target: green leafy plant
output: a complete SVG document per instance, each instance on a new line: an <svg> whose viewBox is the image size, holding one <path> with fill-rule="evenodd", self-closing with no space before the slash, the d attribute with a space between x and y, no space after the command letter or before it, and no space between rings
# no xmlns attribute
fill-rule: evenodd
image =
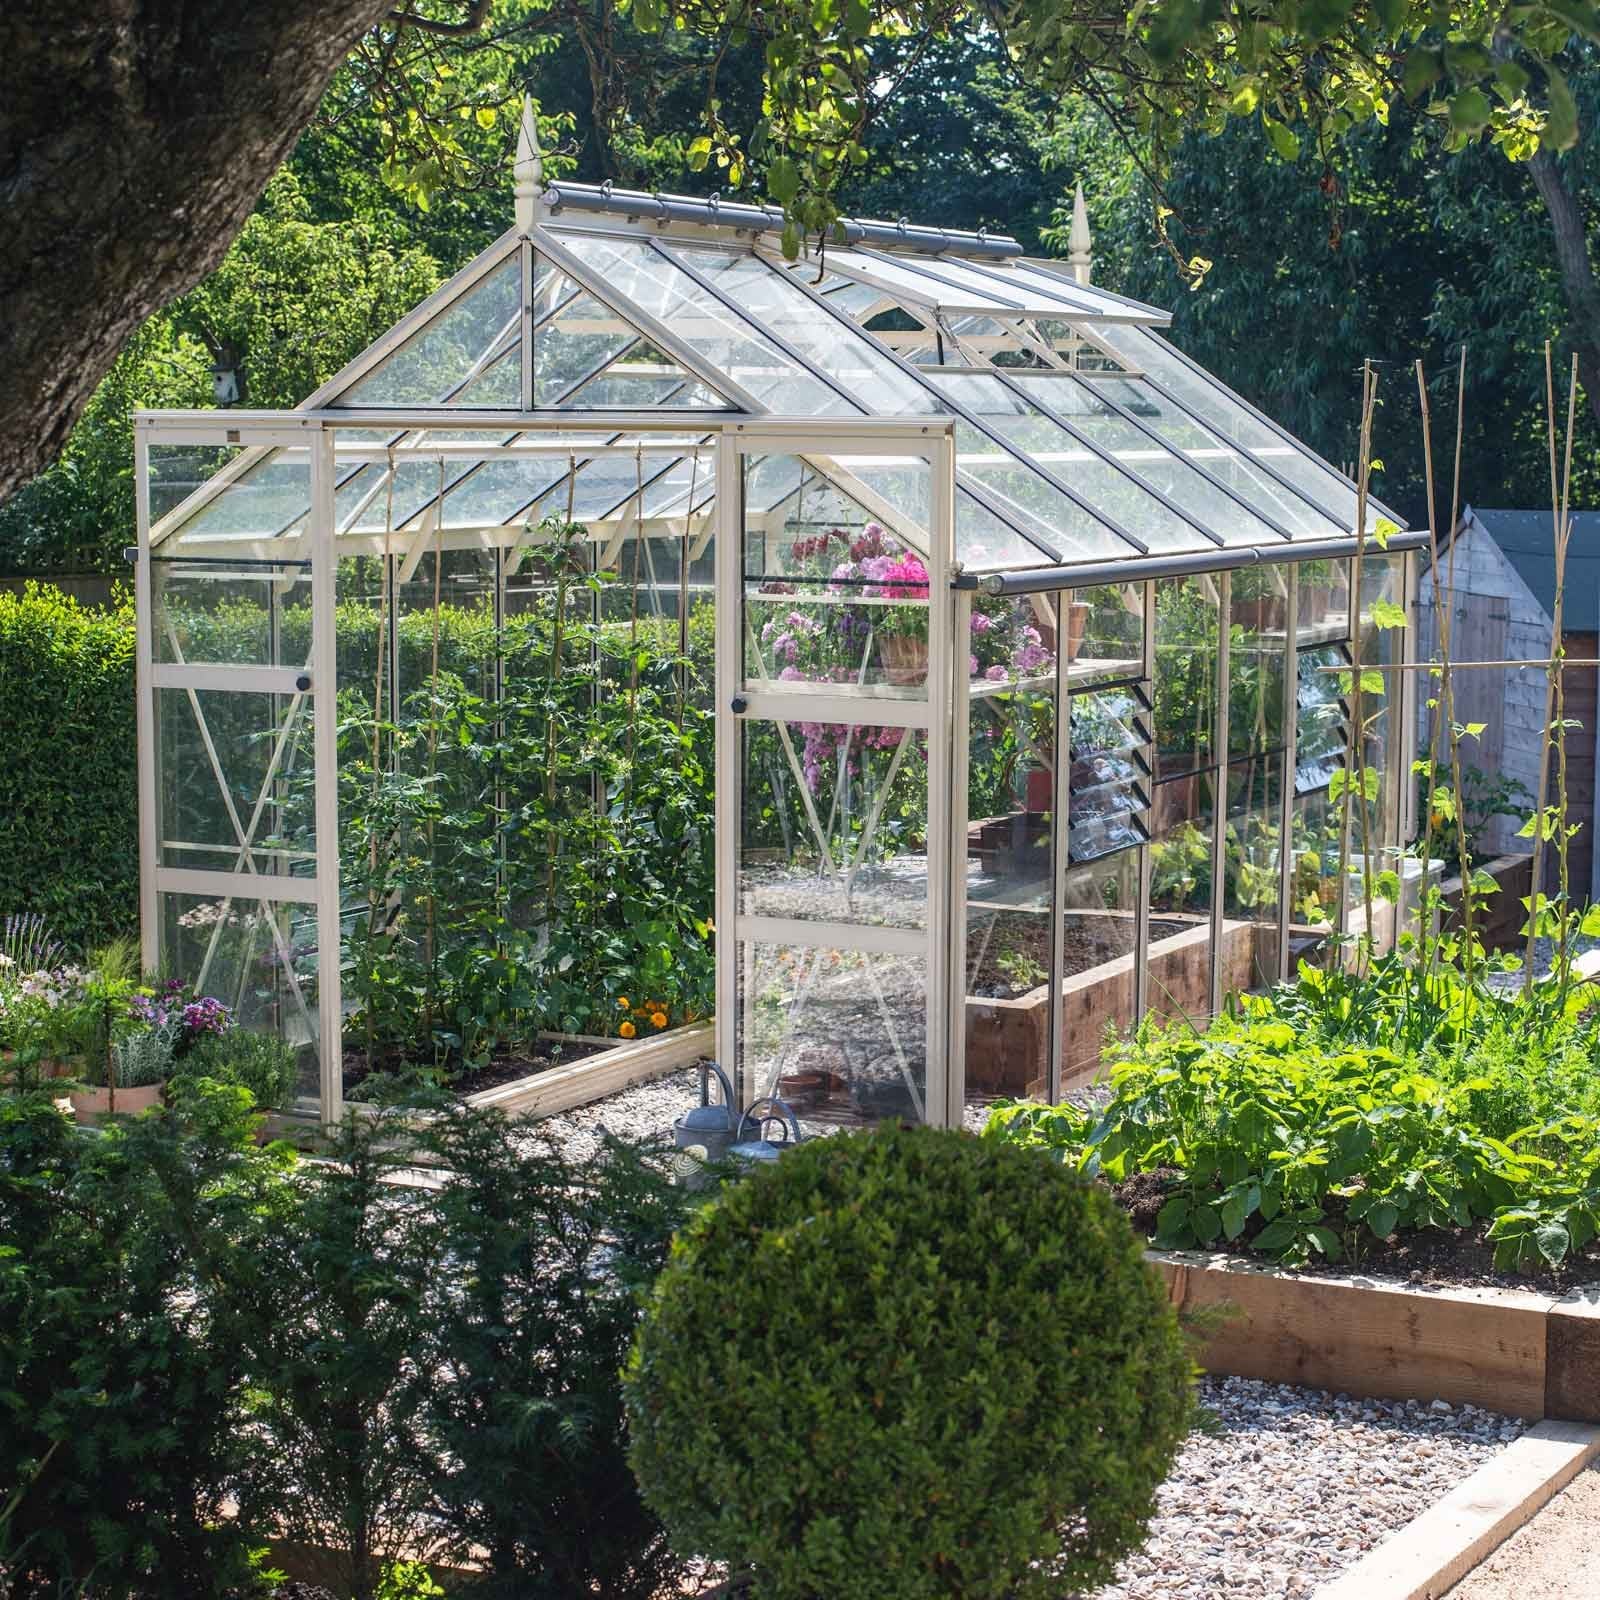
<svg viewBox="0 0 1600 1600"><path fill-rule="evenodd" d="M236 1026L222 1035L208 1036L199 1041L183 1062L183 1072L247 1088L255 1105L264 1109L284 1106L293 1095L299 1075L294 1048L276 1036Z"/></svg>
<svg viewBox="0 0 1600 1600"><path fill-rule="evenodd" d="M1240 1243L1290 1263L1359 1256L1373 1241L1407 1229L1483 1226L1505 1268L1557 1262L1593 1239L1600 1165L1600 1098L1589 1065L1597 1038L1596 1021L1552 978L1526 996L1502 994L1466 977L1447 943L1422 962L1412 952L1376 959L1366 973L1301 969L1298 982L1264 997L1246 997L1204 1033L1149 1024L1114 1050L1110 1101L1098 1112L1011 1103L992 1112L987 1136L1049 1150L1076 1170L1117 1184L1137 1173L1167 1173L1168 1196L1154 1227L1157 1242L1178 1247Z"/></svg>
<svg viewBox="0 0 1600 1600"><path fill-rule="evenodd" d="M437 1201L437 1222L449 1244L451 1270L438 1276L427 1306L425 1433L429 1446L430 1510L459 1553L474 1552L486 1569L482 1589L510 1600L561 1600L580 1594L615 1600L651 1600L681 1577L684 1563L639 1497L628 1468L619 1375L640 1317L640 1297L665 1262L689 1198L659 1160L612 1142L586 1163L573 1162L556 1144L493 1114L455 1107L423 1131L422 1147L447 1173Z"/></svg>
<svg viewBox="0 0 1600 1600"><path fill-rule="evenodd" d="M241 1100L226 1092L192 1096L181 1114L146 1117L87 1138L62 1117L47 1093L0 1097L0 1405L0 1505L6 1506L6 1589L19 1598L69 1593L179 1600L244 1582L257 1529L223 1512L248 1450L243 1425L244 1349L234 1324L216 1302L217 1266L259 1210L278 1175L277 1161L251 1148Z"/></svg>
<svg viewBox="0 0 1600 1600"><path fill-rule="evenodd" d="M759 1594L781 1600L848 1594L857 1600L1055 1596L1108 1582L1118 1559L1137 1546L1191 1412L1190 1366L1174 1316L1110 1198L1032 1152L929 1128L891 1127L803 1144L770 1169L727 1189L687 1227L653 1294L629 1364L626 1387L634 1466L646 1501L662 1516L676 1545L752 1574Z"/></svg>

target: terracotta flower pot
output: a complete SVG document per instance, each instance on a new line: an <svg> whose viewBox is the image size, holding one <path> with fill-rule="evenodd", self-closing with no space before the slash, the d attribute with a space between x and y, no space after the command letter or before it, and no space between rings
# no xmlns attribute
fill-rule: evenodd
<svg viewBox="0 0 1600 1600"><path fill-rule="evenodd" d="M1076 660L1081 649L1091 608L1089 602L1073 601L1067 607L1066 654L1068 662Z"/></svg>
<svg viewBox="0 0 1600 1600"><path fill-rule="evenodd" d="M114 1092L104 1087L72 1090L70 1098L76 1118L81 1124L96 1124L112 1114L132 1116L153 1108L161 1103L165 1087L164 1082L129 1088L118 1088Z"/></svg>
<svg viewBox="0 0 1600 1600"><path fill-rule="evenodd" d="M928 665L928 640L905 635L887 634L879 637L879 653L884 666L884 677L888 683L900 685L915 685L926 681Z"/></svg>

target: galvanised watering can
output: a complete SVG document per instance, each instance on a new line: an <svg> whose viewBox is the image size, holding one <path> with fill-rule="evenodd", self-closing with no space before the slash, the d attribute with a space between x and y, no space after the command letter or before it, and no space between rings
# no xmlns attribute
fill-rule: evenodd
<svg viewBox="0 0 1600 1600"><path fill-rule="evenodd" d="M802 1142L804 1137L795 1113L787 1103L775 1096L753 1102L739 1121L735 1141L728 1152L729 1159L750 1169L776 1162L785 1149ZM768 1123L776 1123L783 1134L780 1140L769 1140L762 1136ZM753 1136L746 1139L747 1127Z"/></svg>
<svg viewBox="0 0 1600 1600"><path fill-rule="evenodd" d="M705 1061L700 1064L700 1104L683 1115L674 1123L674 1140L676 1148L697 1153L703 1161L717 1161L727 1156L734 1142L738 1125L734 1092L729 1078L715 1062ZM721 1104L713 1104L709 1097L710 1076L714 1073L721 1087L722 1099Z"/></svg>

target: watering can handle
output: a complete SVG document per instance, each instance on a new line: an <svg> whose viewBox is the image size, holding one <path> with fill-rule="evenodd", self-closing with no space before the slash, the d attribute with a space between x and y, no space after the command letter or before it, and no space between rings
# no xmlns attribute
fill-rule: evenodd
<svg viewBox="0 0 1600 1600"><path fill-rule="evenodd" d="M715 1073L721 1087L724 1105L731 1109L735 1104L734 1092L729 1077L715 1061L705 1060L700 1064L701 1106L709 1106L709 1074Z"/></svg>
<svg viewBox="0 0 1600 1600"><path fill-rule="evenodd" d="M777 1096L754 1101L741 1117L735 1137L735 1143L743 1142L746 1123L754 1118L757 1137L769 1122L776 1122L784 1127L784 1143L798 1143L803 1141L803 1134L794 1112L789 1105Z"/></svg>

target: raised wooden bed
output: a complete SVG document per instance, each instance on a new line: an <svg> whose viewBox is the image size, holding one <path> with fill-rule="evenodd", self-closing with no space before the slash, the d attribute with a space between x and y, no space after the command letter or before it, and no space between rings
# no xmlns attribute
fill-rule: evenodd
<svg viewBox="0 0 1600 1600"><path fill-rule="evenodd" d="M1424 1288L1367 1278L1300 1274L1236 1257L1150 1250L1148 1258L1164 1277L1170 1299L1183 1310L1228 1306L1235 1313L1211 1334L1200 1359L1209 1372L1380 1398L1433 1400L1473 1405L1522 1417L1600 1422L1600 1283L1557 1297L1531 1290L1492 1288Z"/></svg>
<svg viewBox="0 0 1600 1600"><path fill-rule="evenodd" d="M602 1041L609 1047L568 1065L548 1069L465 1097L471 1106L498 1109L515 1116L547 1116L585 1105L636 1084L689 1066L714 1049L714 1026L709 1022L678 1028L648 1039L629 1041Z"/></svg>
<svg viewBox="0 0 1600 1600"><path fill-rule="evenodd" d="M1045 1087L1042 1075L1048 1056L1049 983L1012 999L966 998L966 1080L969 1087L989 1094L1042 1095ZM1063 981L1063 1087L1089 1082L1101 1073L1101 1051L1108 1024L1125 1027L1134 1010L1134 953L1109 959ZM1154 1014L1208 1018L1211 1010L1211 932L1209 918L1195 918L1193 926L1150 944L1148 953L1150 1005ZM1247 921L1225 922L1219 952L1224 993L1250 987L1256 927ZM1181 920L1163 912L1163 921Z"/></svg>

